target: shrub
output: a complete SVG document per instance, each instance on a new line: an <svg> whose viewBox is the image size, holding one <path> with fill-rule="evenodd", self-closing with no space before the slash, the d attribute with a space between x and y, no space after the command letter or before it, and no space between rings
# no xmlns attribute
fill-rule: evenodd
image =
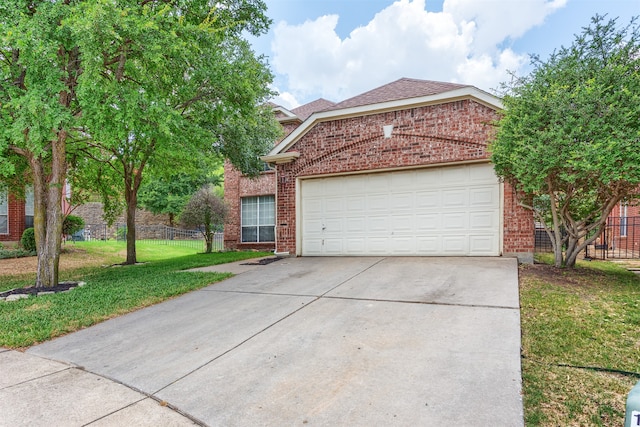
<svg viewBox="0 0 640 427"><path fill-rule="evenodd" d="M63 225L63 231L62 229L64 235L72 235L84 229L85 223L83 218L77 216L71 215L67 215L64 220Z"/></svg>
<svg viewBox="0 0 640 427"><path fill-rule="evenodd" d="M24 250L29 252L36 251L35 233L33 228L26 228L22 234L20 242Z"/></svg>
<svg viewBox="0 0 640 427"><path fill-rule="evenodd" d="M4 249L0 249L0 259L6 259L26 257L34 256L36 255L35 251L29 251L22 249L16 249L12 250Z"/></svg>

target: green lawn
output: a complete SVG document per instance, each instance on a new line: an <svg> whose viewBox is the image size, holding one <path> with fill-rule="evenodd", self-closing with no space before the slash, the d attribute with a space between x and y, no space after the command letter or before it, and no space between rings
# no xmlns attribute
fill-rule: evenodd
<svg viewBox="0 0 640 427"><path fill-rule="evenodd" d="M640 277L613 263L593 261L580 263L575 270L558 270L546 265L520 266L520 277L523 357L522 361L526 426L619 426L623 425L626 396L640 378Z"/></svg>
<svg viewBox="0 0 640 427"><path fill-rule="evenodd" d="M195 253L195 249L149 244L142 244L137 246L138 258L143 264L132 266L117 266L110 265L122 261L121 251L124 245L119 242L83 242L77 244L70 256L78 256L97 260L97 266L85 266L61 272L61 278L86 281L87 285L69 292L36 297L10 302L0 302L0 346L12 348L26 347L94 324L104 320L154 304L221 280L229 276L225 273L181 272L186 269L230 262L269 255L271 253L251 252L230 252L206 254ZM18 276L0 277L4 289L31 285L35 276L31 273Z"/></svg>

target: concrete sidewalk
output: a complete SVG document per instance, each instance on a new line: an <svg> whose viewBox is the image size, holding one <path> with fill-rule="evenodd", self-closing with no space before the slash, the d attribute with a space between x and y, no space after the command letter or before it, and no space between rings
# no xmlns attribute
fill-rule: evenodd
<svg viewBox="0 0 640 427"><path fill-rule="evenodd" d="M93 422L136 425L179 425L193 421L206 425L432 425L468 425L523 426L520 375L520 335L516 260L499 258L295 258L250 268L223 282L34 347L25 354L2 352L7 359L33 358L24 363L42 364L46 369L0 386L0 423L31 425L85 425ZM55 395L72 407L66 410L55 403ZM186 418L169 408L188 414ZM154 419L150 424L138 420Z"/></svg>
<svg viewBox="0 0 640 427"><path fill-rule="evenodd" d="M28 426L32 427L75 426L91 425L96 426L191 426L198 425L186 417L155 400L126 386L107 379L74 366L29 354L0 348L0 426Z"/></svg>

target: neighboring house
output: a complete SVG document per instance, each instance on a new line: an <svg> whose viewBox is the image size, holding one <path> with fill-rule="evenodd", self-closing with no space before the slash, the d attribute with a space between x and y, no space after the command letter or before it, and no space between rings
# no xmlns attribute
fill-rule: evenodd
<svg viewBox="0 0 640 427"><path fill-rule="evenodd" d="M0 189L0 241L6 241L15 242L19 241L25 229L33 226L33 217L34 213L33 196L32 192L27 191L24 200L18 198L13 194L9 193L6 189Z"/></svg>
<svg viewBox="0 0 640 427"><path fill-rule="evenodd" d="M25 229L33 227L34 215L34 201L32 188L27 187L25 192L24 199L16 197L5 189L0 189L0 242L19 242ZM71 193L68 184L63 191L63 211L67 215L70 211L70 207L66 195Z"/></svg>
<svg viewBox="0 0 640 427"><path fill-rule="evenodd" d="M230 218L225 229L225 241L231 249L240 239L240 225L257 226L250 236L261 234L261 211L276 217L264 227L275 227L264 235L275 239L275 247L271 245L277 255L306 256L411 256L516 256L527 263L533 261L534 227L531 213L518 205L512 187L498 180L489 161L487 146L502 105L499 99L472 86L403 78L373 90L313 112L291 128L286 127L292 117L283 109L279 118L289 133L262 160L275 166L275 171L267 172L255 182L225 174L225 198L231 205Z"/></svg>
<svg viewBox="0 0 640 427"><path fill-rule="evenodd" d="M230 210L224 228L224 244L226 249L242 249L275 250L275 210L276 176L274 169L265 164L265 169L258 178L250 178L242 174L227 161L224 167L224 198ZM285 137L303 123L313 112L320 111L335 104L322 98L312 102L296 108L290 111L280 106L273 105L273 110L277 119L283 127Z"/></svg>
<svg viewBox="0 0 640 427"><path fill-rule="evenodd" d="M636 258L640 255L640 207L635 200L633 203L619 202L613 209L608 217L607 224L604 234L596 243L600 249L604 249L620 251L624 251L626 256Z"/></svg>

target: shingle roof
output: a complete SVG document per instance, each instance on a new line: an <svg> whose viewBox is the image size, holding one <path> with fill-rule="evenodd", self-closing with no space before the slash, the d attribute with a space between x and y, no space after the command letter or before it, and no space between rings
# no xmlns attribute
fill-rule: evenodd
<svg viewBox="0 0 640 427"><path fill-rule="evenodd" d="M310 115L316 112L321 111L333 107L335 103L322 98L316 100L290 110L302 121L306 120Z"/></svg>
<svg viewBox="0 0 640 427"><path fill-rule="evenodd" d="M405 99L414 98L438 94L465 87L469 87L469 85L406 78L402 78L395 81L330 106L325 110L329 111L374 104Z"/></svg>

